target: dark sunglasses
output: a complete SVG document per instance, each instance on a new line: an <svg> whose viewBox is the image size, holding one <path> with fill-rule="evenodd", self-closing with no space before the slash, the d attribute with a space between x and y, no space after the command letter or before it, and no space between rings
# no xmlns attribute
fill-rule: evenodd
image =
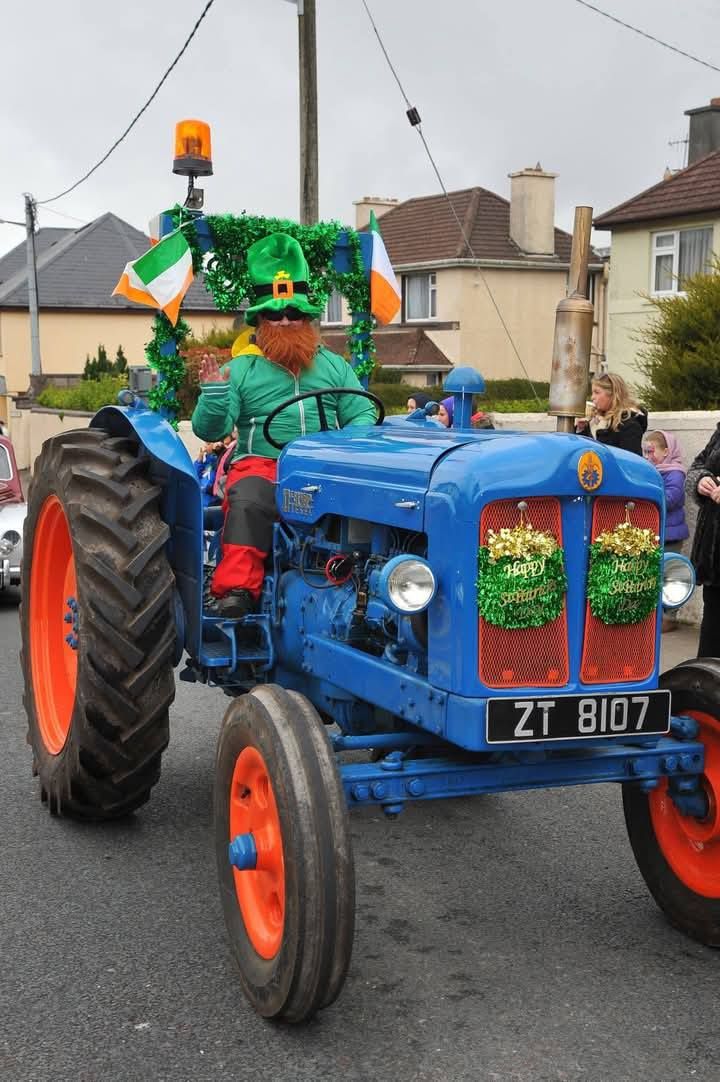
<svg viewBox="0 0 720 1082"><path fill-rule="evenodd" d="M291 321L296 321L305 319L306 315L296 307L288 306L277 310L270 309L263 311L262 316L269 321L274 322L279 322L285 317Z"/></svg>

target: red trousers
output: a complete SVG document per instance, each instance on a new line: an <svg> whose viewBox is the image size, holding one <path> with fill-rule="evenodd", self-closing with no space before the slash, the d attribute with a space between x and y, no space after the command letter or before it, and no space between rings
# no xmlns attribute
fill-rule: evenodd
<svg viewBox="0 0 720 1082"><path fill-rule="evenodd" d="M234 463L228 472L223 507L225 518L222 541L222 554L213 576L211 593L220 598L232 590L247 589L256 600L261 592L265 571L265 560L272 546L273 527L276 517L275 496L276 460L257 456L246 456Z"/></svg>

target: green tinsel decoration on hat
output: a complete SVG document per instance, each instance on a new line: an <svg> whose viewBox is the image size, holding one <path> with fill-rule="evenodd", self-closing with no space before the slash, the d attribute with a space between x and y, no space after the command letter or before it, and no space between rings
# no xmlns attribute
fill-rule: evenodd
<svg viewBox="0 0 720 1082"><path fill-rule="evenodd" d="M633 526L629 519L630 505L626 509L626 521L599 535L590 547L590 561L587 586L587 595L592 614L607 625L622 625L638 623L655 611L660 600L662 555L658 536L649 529Z"/></svg>
<svg viewBox="0 0 720 1082"><path fill-rule="evenodd" d="M519 629L544 626L557 618L563 609L567 583L562 550L554 536L534 529L524 518L525 507L520 504L521 521L518 526L497 531L488 530L487 543L478 549L477 603L481 615L488 623L507 629Z"/></svg>

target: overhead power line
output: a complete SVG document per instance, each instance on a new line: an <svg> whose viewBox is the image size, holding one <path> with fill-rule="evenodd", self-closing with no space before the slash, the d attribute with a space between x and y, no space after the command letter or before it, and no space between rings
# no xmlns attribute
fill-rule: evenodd
<svg viewBox="0 0 720 1082"><path fill-rule="evenodd" d="M631 31L673 52L716 72L720 72L720 67L687 52L674 45L664 41L653 35L622 20L590 3L586 0L574 0L578 4Z"/></svg>
<svg viewBox="0 0 720 1082"><path fill-rule="evenodd" d="M68 188L51 198L36 201L37 205L45 205L66 196L91 176L110 156L126 137L155 98L169 76L185 52L215 0L208 0L204 8L179 52L161 78L151 95L120 136L101 159L87 172Z"/></svg>
<svg viewBox="0 0 720 1082"><path fill-rule="evenodd" d="M46 205L45 211L54 215L83 225L87 224L86 220L77 217L64 212L60 212Z"/></svg>
<svg viewBox="0 0 720 1082"><path fill-rule="evenodd" d="M366 0L361 0L386 60L404 98L407 108L406 114L411 125L416 129L462 237L472 258L479 262L469 238L446 188L439 170L422 131L421 118L416 108L412 106L399 77L393 66ZM540 405L542 403L509 329L505 321L482 268L478 265L477 270L514 353L529 384L535 398Z"/></svg>

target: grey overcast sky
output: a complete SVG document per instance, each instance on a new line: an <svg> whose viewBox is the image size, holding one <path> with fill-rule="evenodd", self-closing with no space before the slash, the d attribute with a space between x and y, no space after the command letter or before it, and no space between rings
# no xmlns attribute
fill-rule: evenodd
<svg viewBox="0 0 720 1082"><path fill-rule="evenodd" d="M570 229L574 204L591 204L597 215L659 180L666 166L682 165L682 149L667 144L687 134L685 111L720 95L720 75L635 35L568 0L369 0L371 9L410 100L421 111L424 133L449 191L478 184L509 197L508 172L539 162L557 174L557 224ZM295 6L283 0L216 0L191 45L147 112L107 163L71 195L40 210L40 226L74 225L58 212L88 221L109 210L145 230L150 216L184 197L184 179L171 175L174 121L195 116L212 124L215 175L204 183L208 211L298 215L297 19ZM64 0L20 0L3 4L0 55L0 218L23 218L22 191L44 200L69 186L104 154L148 96L183 42L204 5L204 0ZM440 190L416 132L407 123L403 99L383 57L360 0L317 0L321 216L354 223L352 200L368 194L407 198ZM597 0L600 7L720 67L720 4L710 0ZM0 224L0 253L24 239L21 229Z"/></svg>

